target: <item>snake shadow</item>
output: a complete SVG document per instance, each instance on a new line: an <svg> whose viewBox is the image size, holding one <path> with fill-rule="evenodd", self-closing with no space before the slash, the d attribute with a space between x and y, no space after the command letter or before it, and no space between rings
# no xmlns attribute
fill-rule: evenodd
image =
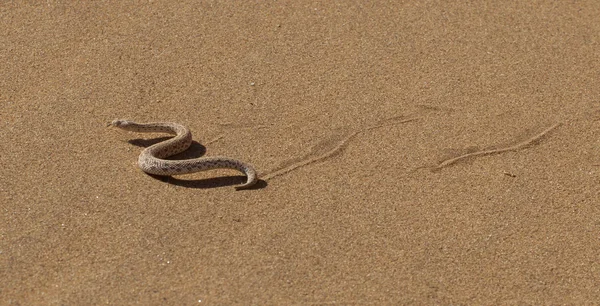
<svg viewBox="0 0 600 306"><path fill-rule="evenodd" d="M235 187L246 182L246 176L241 175L218 177L212 178L191 180L181 179L171 176L162 176L147 174L149 176L157 180L174 185L188 188L203 189L215 188L229 186ZM206 151L206 147L195 141L193 141L190 147L185 151L167 158L169 160L181 160L199 158L205 155ZM127 141L132 145L145 148L173 137L158 137L160 138L146 139L134 139ZM263 189L268 185L266 181L259 179L256 184L248 188L242 189L243 190Z"/></svg>

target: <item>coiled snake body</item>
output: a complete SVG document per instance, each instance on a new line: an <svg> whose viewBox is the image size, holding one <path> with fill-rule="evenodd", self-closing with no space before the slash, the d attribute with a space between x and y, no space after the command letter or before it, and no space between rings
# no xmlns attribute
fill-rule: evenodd
<svg viewBox="0 0 600 306"><path fill-rule="evenodd" d="M111 125L124 130L144 133L159 132L172 134L177 136L167 140L153 145L143 150L138 159L138 166L146 173L162 176L167 176L185 174L220 168L236 169L244 173L247 177L247 181L242 185L234 187L239 190L247 188L255 184L257 180L256 173L252 166L235 159L220 156L214 157L206 157L184 160L166 160L165 158L182 152L189 148L192 142L192 135L189 129L182 125L176 123L166 122L146 123L142 124L126 120L113 120Z"/></svg>

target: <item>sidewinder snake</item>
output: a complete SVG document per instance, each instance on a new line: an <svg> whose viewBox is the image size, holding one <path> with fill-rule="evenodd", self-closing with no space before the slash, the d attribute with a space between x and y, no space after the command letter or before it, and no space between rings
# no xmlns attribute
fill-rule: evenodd
<svg viewBox="0 0 600 306"><path fill-rule="evenodd" d="M205 157L183 160L166 160L165 158L182 152L189 148L192 142L192 135L189 129L182 125L170 122L138 123L126 120L113 120L110 125L124 130L145 133L156 132L173 134L175 137L153 145L143 150L139 156L138 161L138 166L146 173L162 176L167 176L185 174L220 168L225 168L238 170L244 173L247 177L246 183L235 187L236 190L245 189L254 185L257 181L257 176L255 171L252 166L241 161L234 159L220 156L212 157Z"/></svg>

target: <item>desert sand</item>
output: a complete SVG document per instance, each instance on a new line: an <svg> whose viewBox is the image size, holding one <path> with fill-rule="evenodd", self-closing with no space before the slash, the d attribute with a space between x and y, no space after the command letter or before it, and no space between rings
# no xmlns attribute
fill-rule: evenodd
<svg viewBox="0 0 600 306"><path fill-rule="evenodd" d="M221 1L94 1L0 1L0 277L0 305L451 305L495 305L590 304L600 302L600 2L596 1L515 1L462 2L412 1ZM142 122L171 121L190 127L196 143L178 158L222 155L242 160L255 166L261 180L253 190L234 190L246 178L234 170L216 170L169 178L150 177L138 169L136 159L143 148L166 138L166 134L137 134L106 126L116 118Z"/></svg>

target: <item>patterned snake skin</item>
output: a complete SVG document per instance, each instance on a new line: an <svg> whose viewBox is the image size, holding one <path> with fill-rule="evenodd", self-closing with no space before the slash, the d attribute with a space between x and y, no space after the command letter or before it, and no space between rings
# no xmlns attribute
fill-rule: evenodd
<svg viewBox="0 0 600 306"><path fill-rule="evenodd" d="M165 160L164 158L171 156L184 151L192 144L192 136L189 129L179 124L167 122L148 123L142 124L126 120L114 120L110 125L129 131L148 133L161 132L176 135L175 137L153 145L143 150L138 159L138 165L146 173L162 176L167 176L185 174L214 169L223 168L236 169L246 174L247 178L247 182L242 185L234 187L237 189L243 189L253 186L257 181L256 173L253 167L238 160L226 157L206 157L184 160Z"/></svg>

